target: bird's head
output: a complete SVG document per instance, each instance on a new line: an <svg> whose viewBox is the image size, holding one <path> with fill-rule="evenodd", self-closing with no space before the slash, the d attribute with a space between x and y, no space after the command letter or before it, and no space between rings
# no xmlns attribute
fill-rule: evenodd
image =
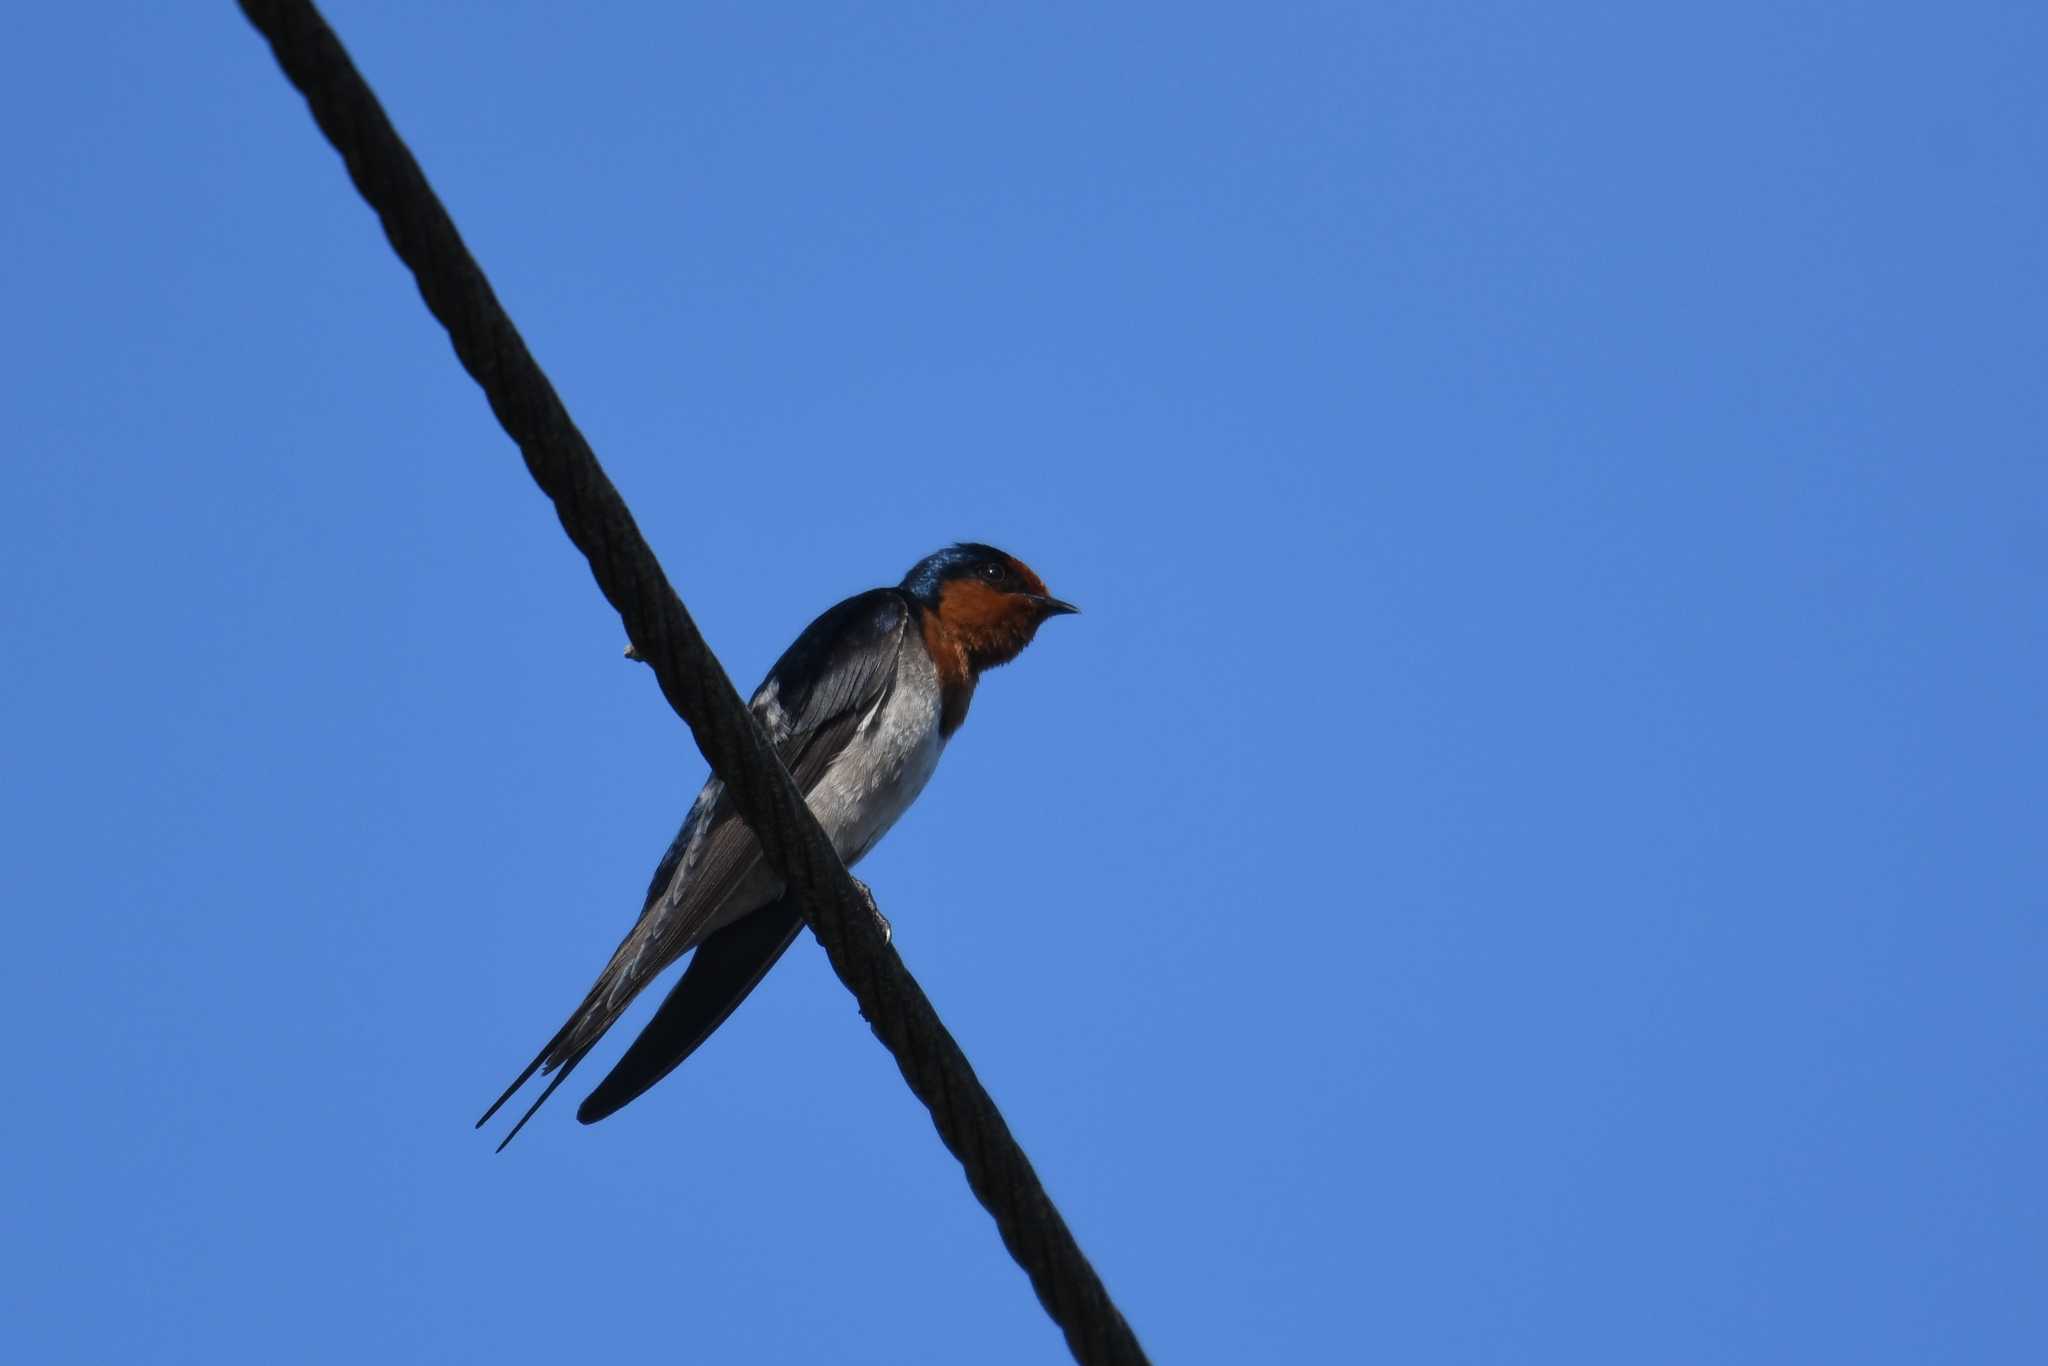
<svg viewBox="0 0 2048 1366"><path fill-rule="evenodd" d="M961 542L926 557L908 573L900 586L928 611L965 654L967 664L975 673L1010 661L1030 643L1041 623L1054 616L1078 612L1076 607L1050 596L1040 578L1024 563L988 545Z"/></svg>

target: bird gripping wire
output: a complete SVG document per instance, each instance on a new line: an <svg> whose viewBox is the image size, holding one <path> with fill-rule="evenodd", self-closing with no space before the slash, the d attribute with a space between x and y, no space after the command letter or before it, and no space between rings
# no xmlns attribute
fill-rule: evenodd
<svg viewBox="0 0 2048 1366"><path fill-rule="evenodd" d="M446 329L462 366L474 377L608 599L621 616L634 648L653 668L664 696L684 721L760 843L766 861L783 876L837 974L921 1101L1051 1317L1083 1366L1134 1366L1147 1358L964 1055L885 938L871 904L847 871L684 608L611 482L497 299L427 180L330 27L309 0L239 0L382 223L393 248L413 274L428 308Z"/></svg>

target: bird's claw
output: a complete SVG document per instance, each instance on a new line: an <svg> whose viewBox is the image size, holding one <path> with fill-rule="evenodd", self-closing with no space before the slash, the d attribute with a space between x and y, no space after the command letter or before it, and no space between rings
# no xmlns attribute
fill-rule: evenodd
<svg viewBox="0 0 2048 1366"><path fill-rule="evenodd" d="M868 910L872 915L881 931L885 944L891 943L893 938L893 929L891 923L880 910L871 889L859 878L850 879L861 895Z"/></svg>

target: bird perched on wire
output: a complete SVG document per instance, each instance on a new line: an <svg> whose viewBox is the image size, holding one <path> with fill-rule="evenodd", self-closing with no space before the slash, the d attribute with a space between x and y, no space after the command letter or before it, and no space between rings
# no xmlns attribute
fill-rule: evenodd
<svg viewBox="0 0 2048 1366"><path fill-rule="evenodd" d="M878 588L850 597L815 619L775 664L751 701L751 711L846 865L856 864L917 798L965 717L981 672L1015 659L1047 619L1079 610L1049 595L1041 579L1024 563L986 544L960 543L924 558L893 588ZM478 1122L480 1128L537 1072L553 1078L498 1147L503 1149L656 975L693 948L695 955L650 1022L576 1113L586 1125L614 1113L666 1076L724 1021L791 944L802 916L714 776L704 785L653 877L643 911L576 1010Z"/></svg>

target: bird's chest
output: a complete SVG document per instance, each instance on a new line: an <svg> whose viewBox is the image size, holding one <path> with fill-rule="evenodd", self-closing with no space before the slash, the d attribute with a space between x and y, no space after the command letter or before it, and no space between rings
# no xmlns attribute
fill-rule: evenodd
<svg viewBox="0 0 2048 1366"><path fill-rule="evenodd" d="M936 768L944 743L940 728L942 701L935 672L926 663L922 669L909 664L890 693L862 723L850 743L830 768L809 801L843 859L850 865L863 856L917 798Z"/></svg>

